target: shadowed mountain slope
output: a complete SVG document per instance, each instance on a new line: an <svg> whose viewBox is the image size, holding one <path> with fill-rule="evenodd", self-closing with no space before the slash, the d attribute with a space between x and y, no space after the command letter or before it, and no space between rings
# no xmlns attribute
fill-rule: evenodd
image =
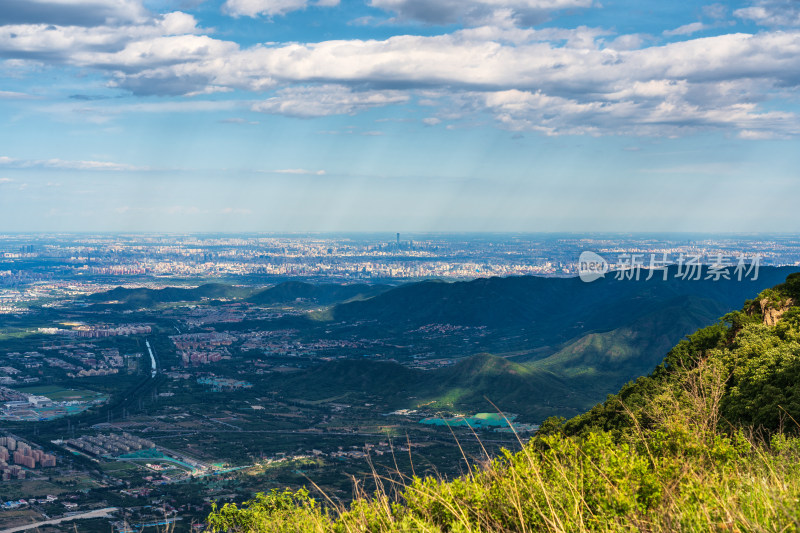
<svg viewBox="0 0 800 533"><path fill-rule="evenodd" d="M253 290L249 288L216 283L210 283L194 288L167 287L162 289L136 288L131 289L120 287L105 292L93 294L87 297L88 301L96 303L113 303L131 308L149 307L159 303L186 302L199 301L205 299L237 299L247 297Z"/></svg>
<svg viewBox="0 0 800 533"><path fill-rule="evenodd" d="M368 298L389 290L391 286L383 285L351 284L342 285L338 284L314 284L298 281L287 281L254 294L247 299L249 302L268 305L273 304L292 303L298 300L305 300L309 302L320 304L331 304L357 298Z"/></svg>

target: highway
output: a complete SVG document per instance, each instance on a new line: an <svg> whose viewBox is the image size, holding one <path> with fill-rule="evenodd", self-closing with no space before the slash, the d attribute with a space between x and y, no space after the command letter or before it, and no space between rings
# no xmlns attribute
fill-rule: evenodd
<svg viewBox="0 0 800 533"><path fill-rule="evenodd" d="M151 362L151 378L155 378L157 374L157 366L156 359L154 355L153 350L148 340L146 340L146 344L149 354Z"/></svg>
<svg viewBox="0 0 800 533"><path fill-rule="evenodd" d="M141 380L126 391L117 395L115 400L104 407L99 408L95 413L78 415L76 419L79 423L90 425L109 421L110 417L110 413L118 413L118 416L123 417L124 409L135 405L136 400L143 398L156 386L165 379L163 375L159 375L159 363L156 352L152 346L148 339L146 339L146 346L150 357L151 371L149 377L143 376Z"/></svg>

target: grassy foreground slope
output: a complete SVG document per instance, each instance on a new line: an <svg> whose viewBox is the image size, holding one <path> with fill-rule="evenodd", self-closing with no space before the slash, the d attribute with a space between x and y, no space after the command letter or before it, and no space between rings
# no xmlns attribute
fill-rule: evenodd
<svg viewBox="0 0 800 533"><path fill-rule="evenodd" d="M652 375L638 380L587 413L566 423L552 418L520 451L477 463L470 474L452 481L412 478L399 483L375 477L381 490L358 497L348 509L322 504L325 495L313 499L307 491L262 494L242 506L226 505L207 518L210 531L294 532L299 531L340 532L672 531L800 531L800 441L797 437L800 402L800 275L791 275L785 284L767 291L714 326L701 330L676 346Z"/></svg>

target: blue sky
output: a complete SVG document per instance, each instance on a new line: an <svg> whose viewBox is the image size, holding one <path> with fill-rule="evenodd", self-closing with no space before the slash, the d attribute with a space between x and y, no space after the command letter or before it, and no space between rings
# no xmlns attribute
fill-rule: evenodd
<svg viewBox="0 0 800 533"><path fill-rule="evenodd" d="M800 78L800 3L796 0L752 0L718 3L586 0L2 0L0 14L0 231L732 231L800 231L800 159L798 102Z"/></svg>

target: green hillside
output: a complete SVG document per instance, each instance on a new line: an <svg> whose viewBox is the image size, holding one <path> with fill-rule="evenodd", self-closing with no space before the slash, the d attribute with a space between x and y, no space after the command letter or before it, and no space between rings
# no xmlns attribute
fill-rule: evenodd
<svg viewBox="0 0 800 533"><path fill-rule="evenodd" d="M712 372L724 381L720 394L719 412L722 424L731 427L748 426L773 431L788 425L795 427L800 419L800 305L800 274L791 274L785 283L763 292L755 299L746 303L742 310L729 313L718 323L698 331L674 347L659 366L650 374L624 386L621 391L587 413L569 421L564 429L571 435L595 429L619 431L629 427L635 422L621 406L637 415L636 422L647 425L651 420L639 415L654 395L681 385L686 373L703 371Z"/></svg>
<svg viewBox="0 0 800 533"><path fill-rule="evenodd" d="M701 329L674 347L654 372L632 383L590 411L567 422L549 418L540 432L516 453L507 452L491 461L476 462L473 471L458 479L377 477L379 490L372 494L360 493L348 508L326 500L326 495L305 491L272 491L240 506L227 504L207 518L210 531L288 532L293 531L338 532L382 532L665 531L799 531L800 523L800 375L800 274L793 274L784 283L766 291L714 325ZM488 357L474 358L460 371L487 377L530 372ZM621 331L616 337L582 340L587 345L626 345L629 340ZM608 358L625 358L631 354L621 347ZM595 358L596 366L609 363Z"/></svg>
<svg viewBox="0 0 800 533"><path fill-rule="evenodd" d="M366 359L333 362L297 373L292 379L277 378L271 387L293 391L294 397L320 399L342 395L369 395L399 408L425 407L462 412L492 410L492 402L537 424L549 416L575 416L620 389L627 381L651 372L673 346L691 332L713 323L731 308L731 294L753 295L751 282L628 282L609 279L606 284L586 284L579 280L511 276L455 283L428 281L386 290L371 298L334 306L333 314L345 324L356 324L357 336L383 336L394 330L398 339L406 339L408 328L436 322L489 326L486 344L470 346L491 351L513 336L530 352L549 343L562 346L538 356L507 354L510 358L456 353L456 365L429 371L415 371L396 363L379 363ZM293 282L268 289L286 295L325 293L337 286L318 286ZM759 285L786 270L764 269ZM351 285L349 291L357 291L360 286Z"/></svg>
<svg viewBox="0 0 800 533"><path fill-rule="evenodd" d="M610 276L587 284L576 278L546 278L531 276L485 278L462 282L429 281L402 285L367 299L338 304L331 311L329 320L350 323L368 323L380 331L399 333L428 324L438 323L472 327L487 327L501 336L505 333L515 336L506 350L519 350L532 347L559 346L589 332L607 332L632 323L647 315L662 313L685 297L695 297L685 305L701 304L699 309L692 312L707 314L709 322L694 323L671 340L644 371L648 371L659 361L665 350L696 328L712 322L719 314L738 307L742 301L767 288L782 282L796 267L770 268L761 268L758 280L710 280L686 281L675 277L674 268L666 281L656 277L648 281L617 280ZM499 352L497 348L486 346L483 351ZM708 301L714 302L718 307L709 309Z"/></svg>
<svg viewBox="0 0 800 533"><path fill-rule="evenodd" d="M239 299L250 295L253 289L217 283L210 283L193 288L168 287L161 289L137 288L131 289L120 287L105 292L93 294L87 297L88 301L101 304L110 304L126 308L148 308L161 303L188 302L200 301L204 299L216 300L225 299Z"/></svg>
<svg viewBox="0 0 800 533"><path fill-rule="evenodd" d="M592 405L591 396L574 388L570 382L549 371L528 367L488 354L479 354L461 360L451 366L425 371L413 369L397 363L366 360L345 360L326 363L294 375L276 377L270 386L292 396L306 400L318 400L345 395L357 397L368 396L378 397L396 408L417 408L421 406L431 410L474 412L492 410L490 401L532 420L541 420L552 415L577 414Z"/></svg>
<svg viewBox="0 0 800 533"><path fill-rule="evenodd" d="M326 305L375 296L393 287L386 285L347 284L314 284L297 281L287 281L262 290L256 290L251 287L241 287L218 283L210 283L193 288L167 287L160 289L118 287L109 291L94 294L87 297L89 302L111 304L128 308L146 308L161 303L192 302L206 299L213 300L242 300L253 303L267 305L294 303L298 301Z"/></svg>
<svg viewBox="0 0 800 533"><path fill-rule="evenodd" d="M360 299L372 297L391 288L387 285L347 284L314 284L298 281L287 281L254 294L246 299L250 302L270 305L274 304L291 303L301 300L318 304L330 304L355 299Z"/></svg>
<svg viewBox="0 0 800 533"><path fill-rule="evenodd" d="M550 370L566 377L584 379L587 386L594 381L611 380L617 388L627 381L629 376L646 374L659 364L665 353L688 332L694 331L714 322L725 310L719 302L692 296L681 296L667 302L660 308L636 319L630 323L606 332L592 332L570 342L556 353L546 358L529 363L531 367Z"/></svg>
<svg viewBox="0 0 800 533"><path fill-rule="evenodd" d="M563 414L576 413L590 404L589 395L574 388L571 382L550 371L517 364L500 357L487 354L479 354L463 360L452 366L428 372L425 380L420 381L415 390L417 397L423 399L421 403L444 409L467 411L484 411L494 409L489 401L513 413L524 414L532 420L541 420L550 414Z"/></svg>

